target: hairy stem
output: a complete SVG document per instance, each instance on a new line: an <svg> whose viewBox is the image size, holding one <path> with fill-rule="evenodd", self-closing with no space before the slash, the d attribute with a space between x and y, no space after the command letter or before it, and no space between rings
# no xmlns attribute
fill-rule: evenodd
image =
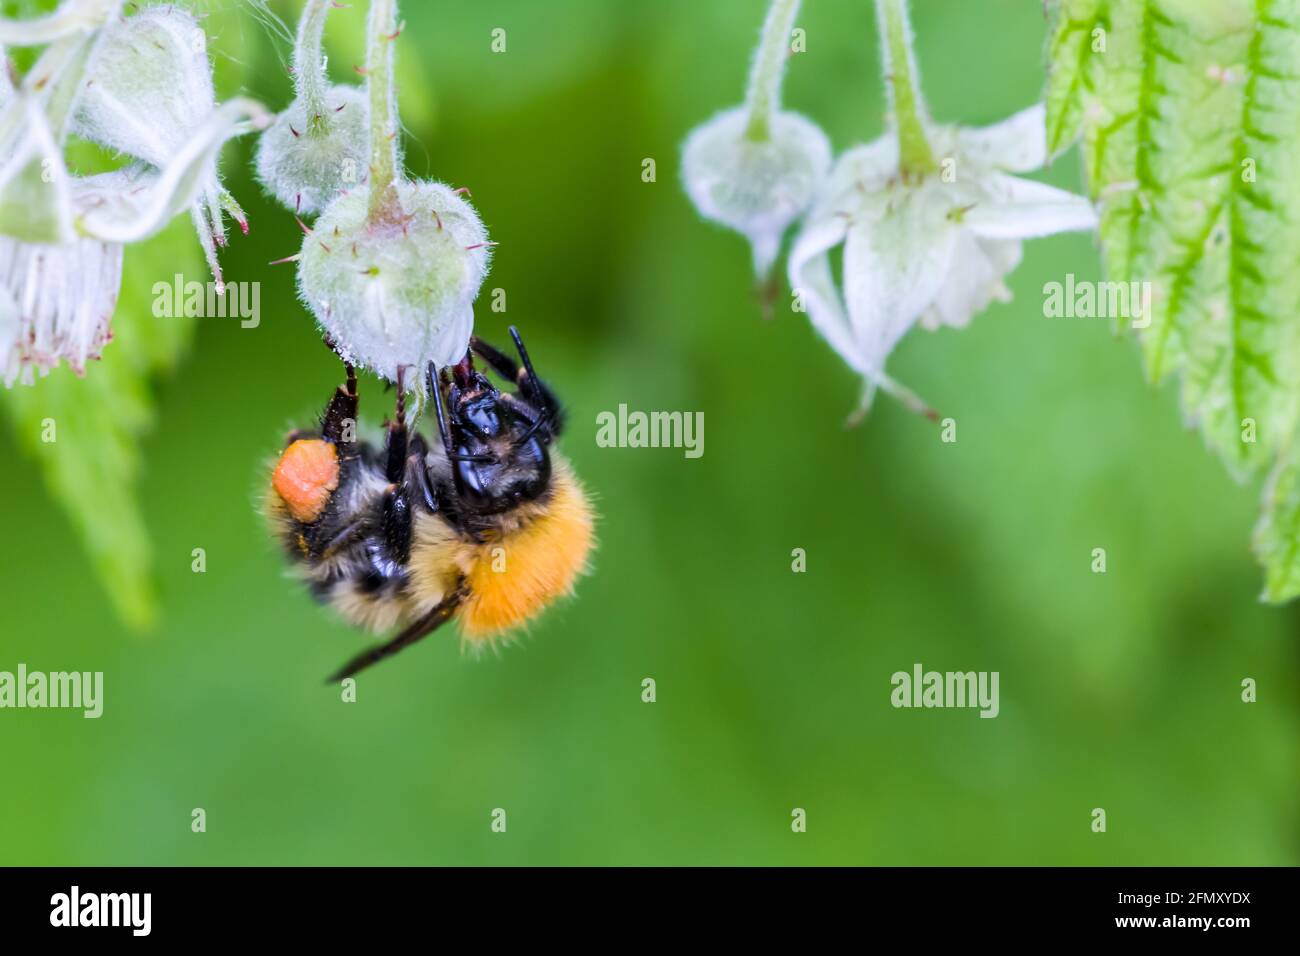
<svg viewBox="0 0 1300 956"><path fill-rule="evenodd" d="M368 25L366 69L370 111L370 161L369 218L372 223L386 219L396 201L395 181L397 174L397 115L393 85L393 47L398 34L396 0L371 0Z"/></svg>
<svg viewBox="0 0 1300 956"><path fill-rule="evenodd" d="M307 132L314 135L323 132L327 126L325 119L327 107L325 95L328 84L322 52L322 38L325 21L333 0L308 0L299 23L298 33L294 49L293 64L296 97L304 104L307 117Z"/></svg>
<svg viewBox="0 0 1300 956"><path fill-rule="evenodd" d="M749 115L745 133L746 138L755 141L766 141L770 136L770 122L779 107L780 89L789 47L790 37L800 0L773 0L763 27L759 45L755 55L746 95L746 103Z"/></svg>
<svg viewBox="0 0 1300 956"><path fill-rule="evenodd" d="M925 133L925 106L921 95L913 50L912 33L905 0L877 0L878 21L883 50L882 61L886 81L891 89L893 111L898 135L900 169L904 174L923 175L935 169L935 160Z"/></svg>

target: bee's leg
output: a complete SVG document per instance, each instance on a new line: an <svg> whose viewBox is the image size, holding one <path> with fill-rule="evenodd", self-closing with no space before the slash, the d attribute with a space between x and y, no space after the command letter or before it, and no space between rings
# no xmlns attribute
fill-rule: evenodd
<svg viewBox="0 0 1300 956"><path fill-rule="evenodd" d="M401 482L404 477L409 445L409 434L406 423L404 378L406 366L398 368L397 392L394 419L388 423L385 451L385 472L387 481L391 483Z"/></svg>
<svg viewBox="0 0 1300 956"><path fill-rule="evenodd" d="M322 559L328 559L350 544L364 532L363 522L355 521L337 530L333 530L331 536L317 548L315 556Z"/></svg>
<svg viewBox="0 0 1300 956"><path fill-rule="evenodd" d="M404 367L399 367L398 375L395 416L388 426L385 450L385 477L389 484L384 493L383 508L383 520L384 538L389 556L403 566L409 560L412 531L412 519L410 501L410 487L407 481L407 469L410 438L406 422L405 407Z"/></svg>
<svg viewBox="0 0 1300 956"><path fill-rule="evenodd" d="M423 505L431 514L441 510L440 495L434 486L427 469L427 457L429 449L425 439L416 430L411 430L408 441L408 452L405 464L404 479L409 495L411 503Z"/></svg>
<svg viewBox="0 0 1300 956"><path fill-rule="evenodd" d="M406 487L402 485L391 485L385 490L382 505L384 539L387 555L402 566L409 560L412 535L412 517L409 497Z"/></svg>
<svg viewBox="0 0 1300 956"><path fill-rule="evenodd" d="M346 384L337 388L326 407L321 424L321 438L338 446L342 456L346 458L356 457L356 443L357 417L359 400L355 368L350 364L345 362Z"/></svg>
<svg viewBox="0 0 1300 956"><path fill-rule="evenodd" d="M296 540L297 550L302 557L314 561L330 560L345 550L366 533L365 523L333 508L327 508L316 521L308 523L300 522L296 524Z"/></svg>
<svg viewBox="0 0 1300 956"><path fill-rule="evenodd" d="M519 353L522 365L476 336L471 338L471 349L485 361L503 378L515 383L523 396L540 414L545 421L552 436L559 436L563 426L563 410L556 396L543 380L537 376L516 328L512 325L509 331Z"/></svg>
<svg viewBox="0 0 1300 956"><path fill-rule="evenodd" d="M346 384L336 388L321 417L319 430L297 429L290 432L285 441L285 448L300 440L323 439L337 445L348 457L355 449L342 447L346 445L355 445L358 402L357 378L354 367L345 362Z"/></svg>
<svg viewBox="0 0 1300 956"><path fill-rule="evenodd" d="M417 642L430 634L452 617L465 597L463 581L455 590L423 617L413 623L388 642L374 647L357 656L328 679L326 683L336 683L348 678Z"/></svg>
<svg viewBox="0 0 1300 956"><path fill-rule="evenodd" d="M454 453L450 431L443 406L442 391L443 377L434 363L429 362L426 372L427 389L435 411L438 435L448 462L454 460Z"/></svg>

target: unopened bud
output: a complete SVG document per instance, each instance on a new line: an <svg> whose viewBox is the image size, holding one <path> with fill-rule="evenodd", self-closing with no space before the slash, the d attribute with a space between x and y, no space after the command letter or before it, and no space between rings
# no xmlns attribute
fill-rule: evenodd
<svg viewBox="0 0 1300 956"><path fill-rule="evenodd" d="M397 194L394 213L372 223L364 189L340 194L325 208L305 240L298 271L299 294L343 357L394 382L401 366L417 371L407 382L420 383L428 361L447 367L463 358L473 326L472 305L488 268L489 252L486 230L473 207L448 186L432 182L410 182L398 179L392 184Z"/></svg>
<svg viewBox="0 0 1300 956"><path fill-rule="evenodd" d="M315 215L342 190L357 186L367 165L368 141L366 97L361 90L344 85L328 87L325 96L325 110L311 115L305 101L296 99L259 138L256 161L258 178L269 193L291 210L304 215Z"/></svg>
<svg viewBox="0 0 1300 956"><path fill-rule="evenodd" d="M757 139L748 135L750 112L742 107L721 113L694 130L686 142L682 161L685 188L700 214L747 236L753 248L755 268L760 276L767 273L778 252L781 240L790 225L809 207L830 166L830 148L826 137L815 124L793 112L777 112L768 120L767 136Z"/></svg>

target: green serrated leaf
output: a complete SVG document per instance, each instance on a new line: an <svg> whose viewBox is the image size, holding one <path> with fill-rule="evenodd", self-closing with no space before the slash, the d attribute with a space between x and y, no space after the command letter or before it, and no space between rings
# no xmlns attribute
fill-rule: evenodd
<svg viewBox="0 0 1300 956"><path fill-rule="evenodd" d="M1083 127L1083 116L1088 101L1095 95L1098 75L1102 62L1098 46L1105 41L1106 25L1102 18L1103 0L1063 0L1056 8L1055 21L1049 41L1048 60L1053 65L1045 95L1048 154L1056 155L1078 139Z"/></svg>
<svg viewBox="0 0 1300 956"><path fill-rule="evenodd" d="M156 600L151 580L151 550L135 487L141 470L140 439L154 424L153 380L175 364L193 334L194 319L153 317L152 286L159 279L168 280L177 270L199 274L204 270L187 221L181 218L148 242L127 249L121 294L113 321L113 340L81 379L64 366L29 387L16 386L1 396L22 446L40 464L51 495L60 503L79 531L104 586L122 619L134 629L147 629L156 617ZM52 425L54 441L45 441Z"/></svg>
<svg viewBox="0 0 1300 956"><path fill-rule="evenodd" d="M1151 283L1149 326L1139 336L1147 374L1154 383L1176 374L1185 415L1234 474L1244 477L1272 464L1292 443L1300 423L1300 203L1300 0L1100 0L1062 6L1050 49L1049 117L1067 138L1078 124L1091 194L1101 203L1101 239L1109 280ZM1269 570L1271 600L1300 593L1273 583L1300 578L1300 568L1279 568L1274 562L1294 559L1295 548L1260 548ZM1100 66L1080 57L1078 34L1086 23L1109 24ZM1284 514L1260 526L1300 531Z"/></svg>
<svg viewBox="0 0 1300 956"><path fill-rule="evenodd" d="M1265 487L1261 518L1255 530L1253 545L1257 556L1266 569L1265 584L1261 598L1266 601L1280 603L1300 595L1300 457L1293 448L1280 458Z"/></svg>

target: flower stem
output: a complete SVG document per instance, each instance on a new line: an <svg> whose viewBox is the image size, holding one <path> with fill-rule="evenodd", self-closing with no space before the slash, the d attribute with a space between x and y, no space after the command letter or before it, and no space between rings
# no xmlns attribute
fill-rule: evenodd
<svg viewBox="0 0 1300 956"><path fill-rule="evenodd" d="M368 217L372 224L389 217L397 198L395 183L397 175L397 116L393 86L393 46L398 34L396 0L371 0L367 32L367 62L366 67L370 114L370 175Z"/></svg>
<svg viewBox="0 0 1300 956"><path fill-rule="evenodd" d="M322 52L322 38L326 17L332 4L331 0L308 0L300 20L293 58L295 89L296 96L304 105L307 117L307 132L313 135L324 132L327 127L326 118L326 93L327 80Z"/></svg>
<svg viewBox="0 0 1300 956"><path fill-rule="evenodd" d="M746 104L749 114L745 134L748 139L761 142L770 138L770 122L779 107L780 88L789 48L790 37L800 0L773 0L763 27L759 45L755 55L746 96Z"/></svg>
<svg viewBox="0 0 1300 956"><path fill-rule="evenodd" d="M935 159L925 134L925 106L920 91L912 41L912 33L905 0L877 0L878 20L883 52L882 58L886 81L891 87L893 108L899 144L899 162L902 173L922 176L936 168Z"/></svg>

